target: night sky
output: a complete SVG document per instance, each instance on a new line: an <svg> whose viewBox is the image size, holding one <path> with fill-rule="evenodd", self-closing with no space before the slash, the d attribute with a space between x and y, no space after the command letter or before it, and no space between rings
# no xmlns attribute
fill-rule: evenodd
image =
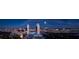
<svg viewBox="0 0 79 59"><path fill-rule="evenodd" d="M50 19L52 20L44 19L38 19L40 20L36 19L37 20L31 19L7 19L3 20L5 19L0 19L0 27L8 27L6 26L13 27L18 27L23 26L21 27L28 25L26 24L30 24L31 27L35 27L36 23L38 23L42 26L40 27L45 27L46 26L50 28L64 28L62 27L69 28L79 28L79 20L77 19L78 20L66 19L57 19L59 20L55 19Z"/></svg>

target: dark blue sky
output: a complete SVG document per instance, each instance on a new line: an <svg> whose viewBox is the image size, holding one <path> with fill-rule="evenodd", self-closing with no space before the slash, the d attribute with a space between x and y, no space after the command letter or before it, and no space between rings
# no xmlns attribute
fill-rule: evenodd
<svg viewBox="0 0 79 59"><path fill-rule="evenodd" d="M78 20L65 19L61 19L55 20L57 19L53 20L48 20L42 19L44 20L40 19L42 20L36 20L32 19L30 20L26 19L28 20L24 19L7 19L3 20L5 19L0 19L0 27L4 27L9 26L13 27L14 26L15 27L24 26L28 24L30 24L30 26L35 27L36 23L40 23L40 24L42 27L47 26L51 28L59 28L57 27L62 28L62 27L71 28L79 28L79 20L77 19ZM45 21L48 23L44 24L44 22Z"/></svg>

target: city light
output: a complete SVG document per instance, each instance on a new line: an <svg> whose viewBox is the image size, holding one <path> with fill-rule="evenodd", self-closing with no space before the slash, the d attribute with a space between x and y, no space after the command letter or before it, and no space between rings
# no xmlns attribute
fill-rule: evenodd
<svg viewBox="0 0 79 59"><path fill-rule="evenodd" d="M67 21L60 19L56 20L58 19L50 19L52 20L46 19L36 19L38 20L34 19L19 19L21 20L17 19L19 20L15 19L15 21L13 18L12 22L10 18L8 21L8 18L6 22L6 20L0 20L0 38L2 38L7 39L7 38L11 39L15 38L13 39L36 39L34 38L40 39L38 38L43 39L43 38L47 39L50 38L48 39L57 38L79 38L79 20L75 20L67 19Z"/></svg>

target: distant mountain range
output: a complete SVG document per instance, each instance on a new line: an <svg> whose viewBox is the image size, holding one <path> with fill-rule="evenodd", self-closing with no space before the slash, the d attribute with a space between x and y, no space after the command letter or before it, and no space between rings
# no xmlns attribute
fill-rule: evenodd
<svg viewBox="0 0 79 59"><path fill-rule="evenodd" d="M0 19L0 28L3 27L26 27L27 24L29 24L33 29L36 25L36 23L39 23L41 27L55 28L79 28L79 20L78 19L74 20L76 19L49 19L51 20L47 19L34 19L36 20L32 19Z"/></svg>

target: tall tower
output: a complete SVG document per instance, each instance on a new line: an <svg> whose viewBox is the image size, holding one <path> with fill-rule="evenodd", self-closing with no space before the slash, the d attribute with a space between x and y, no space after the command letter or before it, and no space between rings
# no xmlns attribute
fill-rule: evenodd
<svg viewBox="0 0 79 59"><path fill-rule="evenodd" d="M28 23L27 25L27 34L31 33L30 32L30 27Z"/></svg>
<svg viewBox="0 0 79 59"><path fill-rule="evenodd" d="M38 23L36 24L37 34L40 34L40 24Z"/></svg>

